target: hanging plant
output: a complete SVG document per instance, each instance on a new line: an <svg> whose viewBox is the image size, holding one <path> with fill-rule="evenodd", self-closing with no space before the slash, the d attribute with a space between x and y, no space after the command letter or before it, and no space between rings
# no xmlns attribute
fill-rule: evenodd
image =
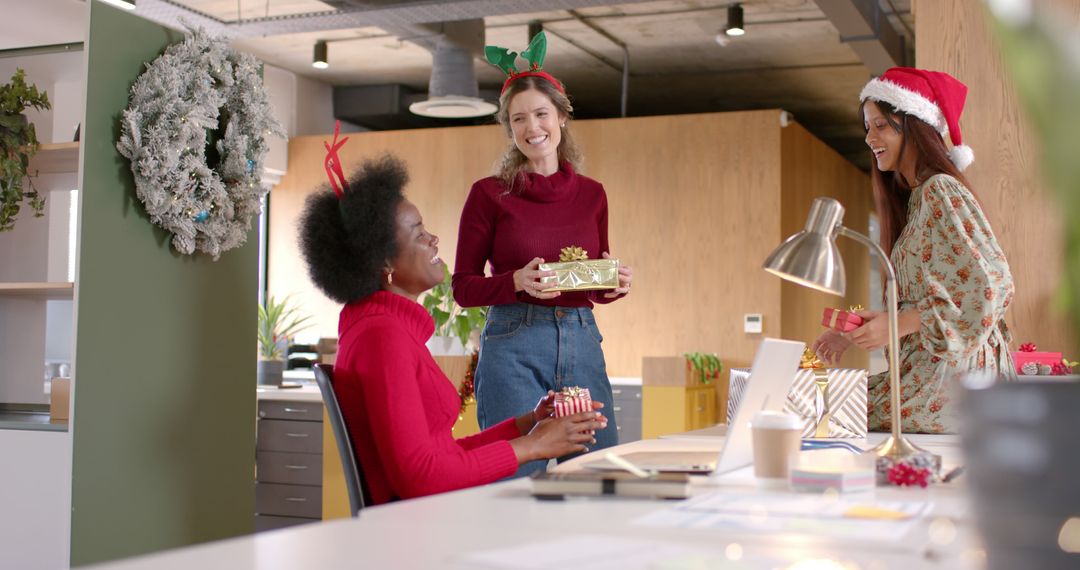
<svg viewBox="0 0 1080 570"><path fill-rule="evenodd" d="M130 160L137 195L153 222L173 234L172 245L177 251L189 255L197 249L218 258L222 252L243 245L251 226L251 218L260 212L262 198L268 190L261 183L263 159L267 151L266 137L272 134L284 137L284 131L274 118L263 87L258 59L231 49L225 40L208 36L203 30L194 30L183 42L169 46L161 56L154 60L132 86L129 106L123 113L118 151Z"/></svg>
<svg viewBox="0 0 1080 570"><path fill-rule="evenodd" d="M28 122L24 113L27 108L46 110L51 108L46 92L37 90L36 85L26 85L24 69L17 69L10 82L0 86L0 232L12 230L24 200L33 209L35 217L43 217L45 200L43 195L37 191L28 175L29 162L39 148L34 125ZM29 185L29 190L24 190L24 183Z"/></svg>

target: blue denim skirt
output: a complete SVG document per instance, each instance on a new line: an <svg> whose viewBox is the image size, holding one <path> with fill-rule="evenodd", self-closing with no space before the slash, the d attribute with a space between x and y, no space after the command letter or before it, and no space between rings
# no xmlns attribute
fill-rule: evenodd
<svg viewBox="0 0 1080 570"><path fill-rule="evenodd" d="M478 423L485 429L508 418L518 416L532 409L548 390L560 391L563 387L577 386L589 389L592 399L604 403L603 412L608 421L607 428L596 432L597 443L589 446L590 451L618 445L616 422L613 413L613 398L601 345L602 339L590 308L569 308L540 306L524 303L491 306L481 338L479 357L475 377ZM522 466L513 477L520 477L545 468L547 461L535 461ZM558 458L562 461L573 456Z"/></svg>

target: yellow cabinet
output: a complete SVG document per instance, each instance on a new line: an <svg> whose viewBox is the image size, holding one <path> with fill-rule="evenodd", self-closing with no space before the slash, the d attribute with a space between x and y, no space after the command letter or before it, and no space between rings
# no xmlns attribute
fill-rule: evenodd
<svg viewBox="0 0 1080 570"><path fill-rule="evenodd" d="M718 415L718 400L727 396L725 377L704 385L688 368L686 358L680 357L643 357L642 377L643 391L642 438L646 439L713 426L724 419Z"/></svg>

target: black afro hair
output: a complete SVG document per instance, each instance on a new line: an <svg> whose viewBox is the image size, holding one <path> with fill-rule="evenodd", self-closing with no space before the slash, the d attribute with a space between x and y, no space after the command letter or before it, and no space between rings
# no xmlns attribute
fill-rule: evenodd
<svg viewBox="0 0 1080 570"><path fill-rule="evenodd" d="M367 161L348 179L348 188L340 200L327 185L308 198L300 221L299 240L302 254L307 264L309 276L318 288L334 301L344 304L365 298L381 289L381 273L387 261L397 256L396 229L397 208L404 199L403 189L409 179L405 165L399 158L389 154Z"/></svg>

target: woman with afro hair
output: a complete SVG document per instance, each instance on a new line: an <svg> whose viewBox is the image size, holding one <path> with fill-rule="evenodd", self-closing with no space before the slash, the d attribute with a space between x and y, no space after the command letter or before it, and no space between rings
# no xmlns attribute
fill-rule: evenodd
<svg viewBox="0 0 1080 570"><path fill-rule="evenodd" d="M444 265L438 255L438 237L426 231L419 209L402 195L408 178L404 163L390 155L366 162L350 179L340 197L326 189L309 197L301 221L300 244L312 281L330 298L345 305L339 319L339 351L334 370L334 387L374 504L438 493L493 482L510 475L523 463L583 451L595 441L593 431L606 428L606 419L596 410L559 418L551 417L553 393L541 398L534 409L468 437L455 440L451 433L461 405L456 390L424 346L434 330L434 322L416 298L443 280Z"/></svg>

